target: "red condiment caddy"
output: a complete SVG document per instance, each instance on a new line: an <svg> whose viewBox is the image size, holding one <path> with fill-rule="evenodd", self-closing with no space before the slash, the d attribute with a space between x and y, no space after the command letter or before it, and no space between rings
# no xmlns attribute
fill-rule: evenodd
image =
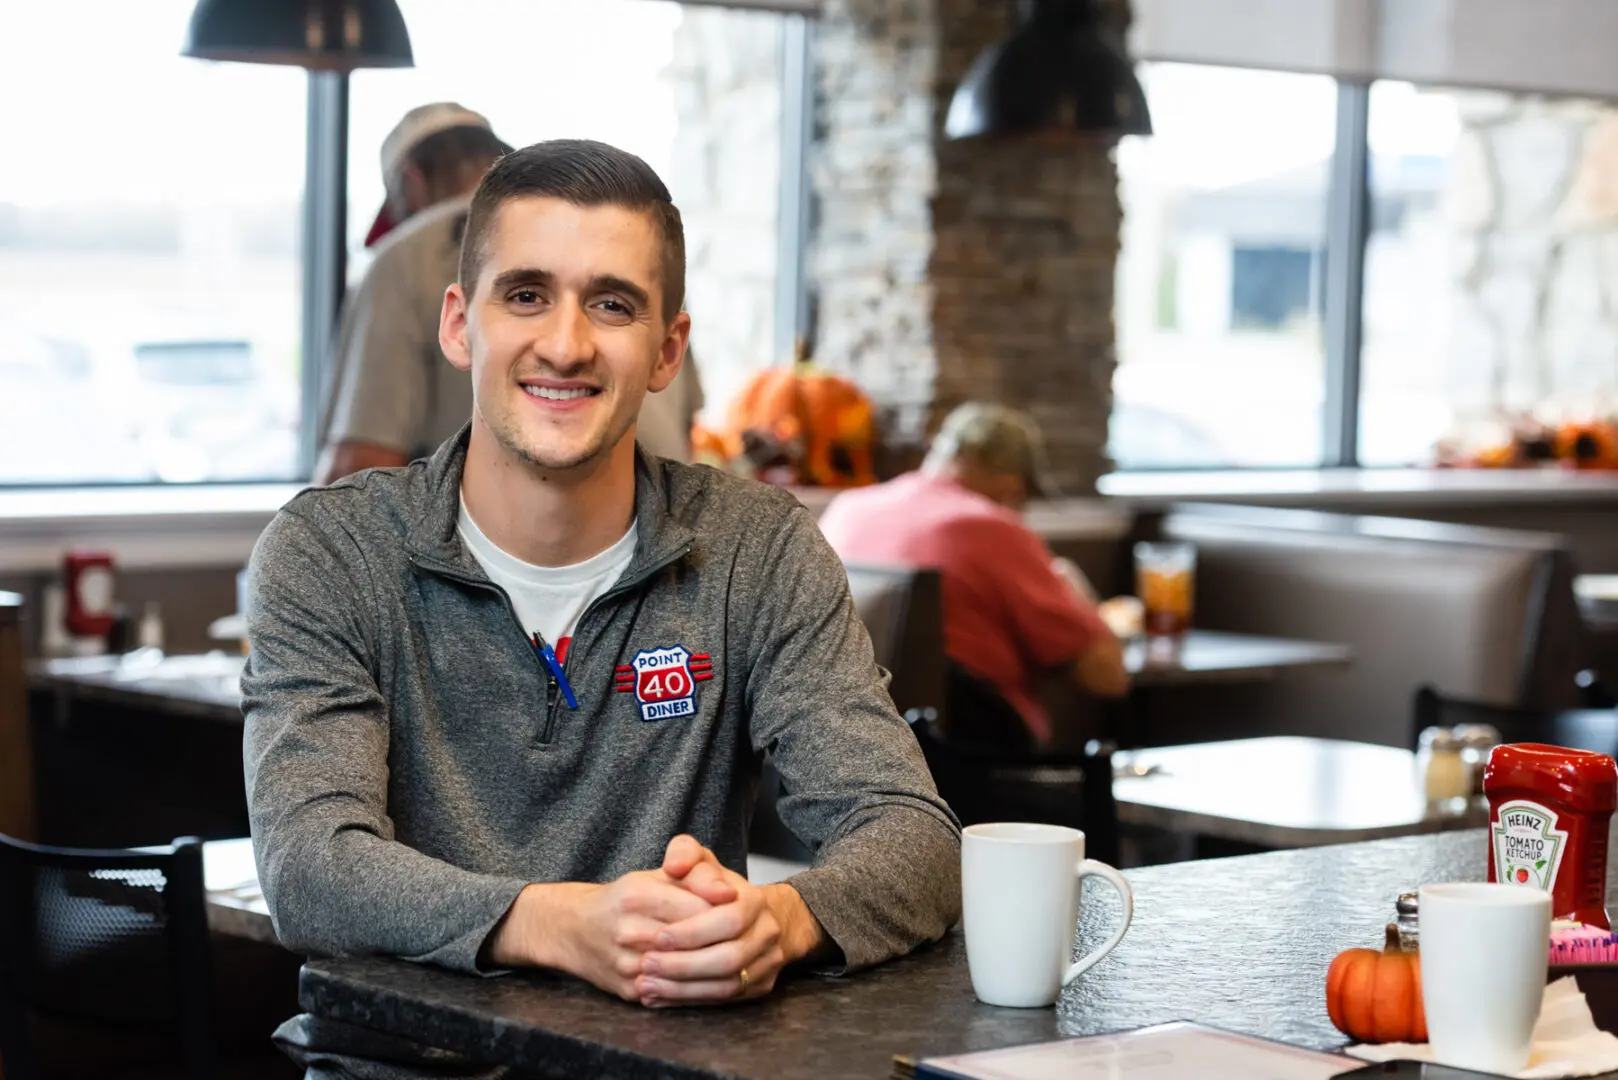
<svg viewBox="0 0 1618 1080"><path fill-rule="evenodd" d="M1547 745L1523 743L1498 746L1491 752L1484 774L1484 790L1490 805L1488 880L1538 888L1553 894L1553 917L1610 929L1605 904L1608 826L1618 800L1618 765L1608 755Z"/></svg>

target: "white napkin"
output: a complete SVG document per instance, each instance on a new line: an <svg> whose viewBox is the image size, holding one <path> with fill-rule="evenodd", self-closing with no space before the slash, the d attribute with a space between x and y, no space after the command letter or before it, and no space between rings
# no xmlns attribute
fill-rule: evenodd
<svg viewBox="0 0 1618 1080"><path fill-rule="evenodd" d="M1529 1063L1516 1077L1544 1080L1567 1077L1585 1077L1618 1070L1618 1036L1596 1028L1586 1000L1571 975L1557 980L1546 987L1539 1019L1535 1027ZM1383 1061L1399 1059L1434 1061L1430 1044L1387 1043L1354 1045L1345 1049L1345 1053L1368 1061Z"/></svg>

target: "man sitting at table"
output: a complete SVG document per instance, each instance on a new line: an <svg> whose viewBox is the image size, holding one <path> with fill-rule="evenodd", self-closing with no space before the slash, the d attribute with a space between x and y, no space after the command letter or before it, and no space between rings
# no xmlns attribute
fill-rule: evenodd
<svg viewBox="0 0 1618 1080"><path fill-rule="evenodd" d="M959 833L887 691L840 564L805 509L783 490L636 453L635 422L644 394L666 388L680 368L691 321L681 310L685 268L681 218L660 178L638 157L592 141L552 141L511 153L489 170L472 199L458 281L446 291L439 340L474 385L472 422L431 457L400 468L370 470L295 497L260 538L251 563L250 655L243 678L247 793L260 879L282 942L304 952L389 954L481 974L524 965L560 969L643 1006L725 1002L769 994L782 967L804 960L843 970L873 965L943 935L959 914ZM759 889L744 877L748 826L763 753L771 753L784 782L781 817L816 853L813 867Z"/></svg>
<svg viewBox="0 0 1618 1080"><path fill-rule="evenodd" d="M948 415L920 469L880 485L843 492L824 510L819 526L844 561L938 568L941 582L948 675L946 714L953 733L970 740L1022 748L1049 744L1061 736L1041 700L1044 677L1058 669L1080 692L1103 698L1121 697L1130 686L1119 643L1099 616L1078 571L1060 564L1018 513L1038 489L1039 435L1031 417L992 403L967 403Z"/></svg>

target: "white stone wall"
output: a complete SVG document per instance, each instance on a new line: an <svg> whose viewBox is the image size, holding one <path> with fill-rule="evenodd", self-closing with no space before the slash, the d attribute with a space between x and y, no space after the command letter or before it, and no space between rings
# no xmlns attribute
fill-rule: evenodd
<svg viewBox="0 0 1618 1080"><path fill-rule="evenodd" d="M684 219L688 247L687 306L693 317L693 344L707 401L706 418L721 418L725 404L753 371L790 358L774 356L774 340L780 199L782 16L773 13L686 6L674 38L672 59L663 75L675 102L678 126L667 183Z"/></svg>
<svg viewBox="0 0 1618 1080"><path fill-rule="evenodd" d="M1457 150L1447 204L1453 269L1449 380L1457 415L1465 419L1543 407L1554 418L1618 409L1618 109L1585 102L1555 102L1471 92L1461 96L1463 130Z"/></svg>

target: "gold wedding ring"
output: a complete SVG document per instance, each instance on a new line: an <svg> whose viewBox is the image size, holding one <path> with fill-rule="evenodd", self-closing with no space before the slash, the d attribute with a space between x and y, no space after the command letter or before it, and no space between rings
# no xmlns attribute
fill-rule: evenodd
<svg viewBox="0 0 1618 1080"><path fill-rule="evenodd" d="M750 981L750 977L748 972L744 966L738 973L740 984L740 993L745 994L748 989Z"/></svg>

